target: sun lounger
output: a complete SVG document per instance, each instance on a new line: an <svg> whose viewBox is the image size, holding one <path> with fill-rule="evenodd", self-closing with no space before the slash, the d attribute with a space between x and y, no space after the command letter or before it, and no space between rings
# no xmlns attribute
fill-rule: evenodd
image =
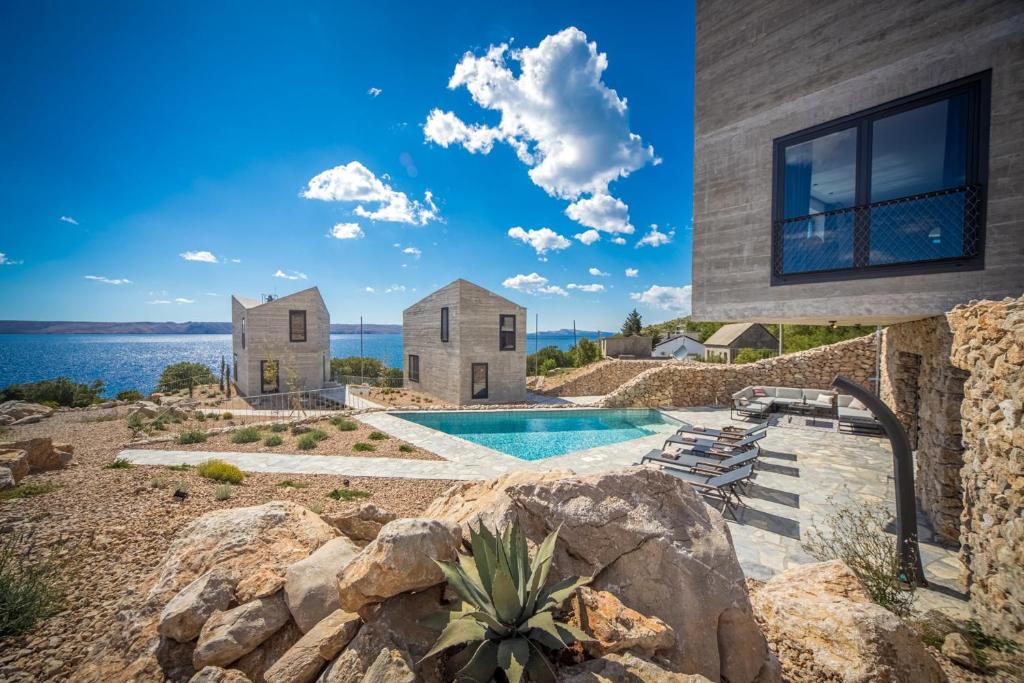
<svg viewBox="0 0 1024 683"><path fill-rule="evenodd" d="M758 456L758 451L755 447L723 459L682 454L675 456L670 455L656 449L651 451L642 458L640 464L647 462L653 462L659 464L688 470L701 471L712 474L720 473L749 464L754 464Z"/></svg>
<svg viewBox="0 0 1024 683"><path fill-rule="evenodd" d="M722 501L725 507L735 519L736 505L743 504L738 492L739 486L751 477L753 470L753 465L749 464L721 474L714 475L695 472L669 467L662 468L664 472L688 482L704 495L710 496Z"/></svg>
<svg viewBox="0 0 1024 683"><path fill-rule="evenodd" d="M735 441L720 441L716 439L708 439L698 438L694 435L681 435L677 434L669 437L663 445L663 451L671 444L679 447L683 450L695 454L710 453L716 455L727 456L752 447L758 448L757 444L766 434L762 431Z"/></svg>
<svg viewBox="0 0 1024 683"><path fill-rule="evenodd" d="M713 428L709 428L685 423L675 432L679 435L692 434L720 440L728 440L733 441L740 440L746 437L754 435L767 429L769 425L767 421L745 429L735 426L730 425L719 429Z"/></svg>

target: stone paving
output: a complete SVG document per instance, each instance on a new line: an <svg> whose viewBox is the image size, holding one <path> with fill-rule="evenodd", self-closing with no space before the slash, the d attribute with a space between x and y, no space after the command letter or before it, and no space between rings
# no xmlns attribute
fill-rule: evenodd
<svg viewBox="0 0 1024 683"><path fill-rule="evenodd" d="M761 442L762 452L756 474L735 520L728 520L742 568L750 578L766 579L784 569L814 560L802 550L801 543L816 518L820 518L837 503L856 498L883 503L895 510L892 455L887 439L798 426L773 426ZM666 433L528 462L408 421L386 412L359 414L359 420L414 445L442 456L447 462L379 458L151 450L126 450L120 455L139 464L195 464L214 457L229 461L250 472L324 473L333 475L475 480L492 478L506 472L524 469L544 470L569 469L584 475L631 466L650 450L662 447ZM920 592L920 603L959 613L963 603L945 597L956 593L961 566L955 550L933 542L932 530L919 526L925 574L937 590ZM678 410L664 409L666 415L691 423L714 427L731 423L727 408L691 408Z"/></svg>

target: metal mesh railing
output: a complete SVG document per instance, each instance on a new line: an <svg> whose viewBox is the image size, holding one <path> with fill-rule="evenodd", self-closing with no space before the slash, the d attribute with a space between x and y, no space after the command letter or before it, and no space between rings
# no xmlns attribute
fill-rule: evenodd
<svg viewBox="0 0 1024 683"><path fill-rule="evenodd" d="M979 185L970 185L781 220L773 224L773 269L776 276L828 271L867 269L872 267L972 257L978 255L983 194Z"/></svg>
<svg viewBox="0 0 1024 683"><path fill-rule="evenodd" d="M403 377L365 377L341 375L334 377L334 381L340 384L346 385L351 384L363 385L364 384L372 387L393 388L403 388Z"/></svg>

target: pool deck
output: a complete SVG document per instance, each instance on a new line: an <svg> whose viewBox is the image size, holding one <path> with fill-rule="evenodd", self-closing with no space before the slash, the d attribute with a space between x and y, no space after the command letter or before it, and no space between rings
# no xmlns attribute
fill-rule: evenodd
<svg viewBox="0 0 1024 683"><path fill-rule="evenodd" d="M893 462L887 439L846 434L796 424L771 427L763 441L760 462L736 520L728 519L739 560L748 577L766 579L784 569L814 561L800 546L813 522L829 512L837 503L854 498L880 502L894 510ZM650 450L663 446L665 433L533 461L522 460L383 412L360 414L358 419L379 430L445 458L446 462L387 458L151 450L125 450L120 455L133 462L152 465L195 464L216 457L253 472L304 473L332 475L467 480L489 479L514 470L571 470L579 474L592 474L631 466ZM921 606L940 608L953 614L966 608L956 596L961 567L954 549L933 542L932 530L920 524L921 550L926 576L936 589L919 592ZM733 423L726 408L690 408L662 411L679 420L712 427Z"/></svg>

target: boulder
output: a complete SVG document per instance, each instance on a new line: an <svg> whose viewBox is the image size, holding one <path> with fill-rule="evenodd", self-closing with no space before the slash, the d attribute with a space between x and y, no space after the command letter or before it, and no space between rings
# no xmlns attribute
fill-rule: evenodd
<svg viewBox="0 0 1024 683"><path fill-rule="evenodd" d="M303 634L293 620L289 620L285 625L262 644L235 662L232 667L241 671L254 683L266 683L265 674L271 668L296 644Z"/></svg>
<svg viewBox="0 0 1024 683"><path fill-rule="evenodd" d="M647 617L657 617L675 631L676 645L664 654L674 669L702 674L713 680L727 679L733 683L751 683L771 661L765 641L753 616L744 579L725 521L686 482L653 468L631 467L623 470L586 476L554 472L517 472L491 481L454 487L436 500L423 514L469 527L483 522L490 527L502 527L518 519L529 539L535 544L561 526L551 574L554 581L569 575L597 576L590 588L611 592L625 604Z"/></svg>
<svg viewBox="0 0 1024 683"><path fill-rule="evenodd" d="M156 418L160 413L160 408L158 404L151 401L144 401L137 401L133 406L128 415L129 417L137 414L144 418Z"/></svg>
<svg viewBox="0 0 1024 683"><path fill-rule="evenodd" d="M357 541L371 541L376 538L381 528L388 523L397 519L397 515L372 503L363 503L336 514L324 516L325 521L333 526L346 536Z"/></svg>
<svg viewBox="0 0 1024 683"><path fill-rule="evenodd" d="M572 599L573 617L570 621L595 640L583 643L584 648L591 656L598 657L614 652L633 651L649 659L659 652L672 649L675 644L675 635L671 628L657 617L647 617L626 606L612 594L606 591L597 591L583 586Z"/></svg>
<svg viewBox="0 0 1024 683"><path fill-rule="evenodd" d="M259 599L223 612L217 612L205 623L199 635L193 655L193 663L196 669L209 665L221 666L232 663L255 649L288 622L290 615L281 593L272 597Z"/></svg>
<svg viewBox="0 0 1024 683"><path fill-rule="evenodd" d="M361 550L347 537L341 536L326 543L308 557L292 565L287 569L284 586L285 598L294 619L303 632L308 632L322 620L340 607L339 579L342 572Z"/></svg>
<svg viewBox="0 0 1024 683"><path fill-rule="evenodd" d="M2 448L0 451L0 470L6 470L10 474L3 476L3 480L9 483L8 488L17 485L21 480L25 476L29 473L29 468L27 458L27 453L23 450L11 448Z"/></svg>
<svg viewBox="0 0 1024 683"><path fill-rule="evenodd" d="M203 626L215 612L228 610L234 598L234 589L237 579L233 574L215 568L204 574L187 586L167 603L160 615L158 632L162 635L183 643L193 640L199 635Z"/></svg>
<svg viewBox="0 0 1024 683"><path fill-rule="evenodd" d="M265 672L264 677L266 683L307 683L314 680L327 663L335 658L340 651L349 643L358 630L362 622L357 614L337 610L318 623L304 635Z"/></svg>
<svg viewBox="0 0 1024 683"><path fill-rule="evenodd" d="M7 466L0 466L0 490L16 487L16 483L13 473Z"/></svg>
<svg viewBox="0 0 1024 683"><path fill-rule="evenodd" d="M28 472L33 474L60 469L68 466L72 459L73 447L69 444L54 444L50 438L45 437L0 443L0 452L19 450L25 452L25 461L28 468Z"/></svg>
<svg viewBox="0 0 1024 683"><path fill-rule="evenodd" d="M250 679L241 672L233 669L225 669L213 666L207 666L195 674L189 681L189 683L251 683Z"/></svg>
<svg viewBox="0 0 1024 683"><path fill-rule="evenodd" d="M341 607L349 611L358 611L365 606L405 592L421 590L442 582L444 576L434 560L455 560L462 534L457 524L422 518L409 518L390 522L382 528L377 538L365 547L343 570L339 583Z"/></svg>
<svg viewBox="0 0 1024 683"><path fill-rule="evenodd" d="M594 659L575 666L564 668L559 673L558 680L562 683L616 683L625 682L664 683L712 683L709 679L699 674L683 674L670 671L653 662L642 659L630 653L610 653L600 658Z"/></svg>
<svg viewBox="0 0 1024 683"><path fill-rule="evenodd" d="M918 636L896 616L871 601L870 596L850 569L839 560L800 566L786 571L769 580L752 595L753 606L765 633L779 657L785 679L794 682L814 681L861 682L865 681L902 682L943 682L947 679L939 664L928 652Z"/></svg>
<svg viewBox="0 0 1024 683"><path fill-rule="evenodd" d="M409 655L405 651L396 649L382 648L380 652L363 677L361 683L416 683L416 678Z"/></svg>
<svg viewBox="0 0 1024 683"><path fill-rule="evenodd" d="M15 400L0 403L0 415L9 420L8 424L29 424L40 420L53 414L54 409L50 407L36 403Z"/></svg>
<svg viewBox="0 0 1024 683"><path fill-rule="evenodd" d="M942 654L953 662L961 666L970 670L977 671L980 669L978 660L975 654L965 636L958 632L948 633L944 640L941 649Z"/></svg>
<svg viewBox="0 0 1024 683"><path fill-rule="evenodd" d="M271 569L261 569L249 575L237 584L235 591L235 600L240 604L275 594L284 587L285 579L278 568Z"/></svg>

